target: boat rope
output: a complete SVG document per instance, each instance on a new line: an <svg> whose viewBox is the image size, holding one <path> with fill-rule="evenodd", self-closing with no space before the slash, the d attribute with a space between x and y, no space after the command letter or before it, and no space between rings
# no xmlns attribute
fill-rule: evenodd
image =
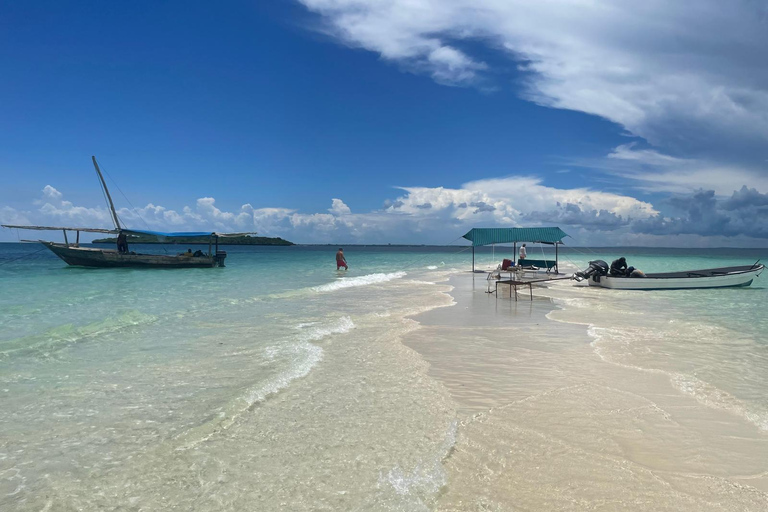
<svg viewBox="0 0 768 512"><path fill-rule="evenodd" d="M101 190L104 201L107 206L109 206L109 204L104 186L104 185L98 177L98 173L97 176L97 180L99 184L99 189ZM117 226L114 227L117 228Z"/></svg>
<svg viewBox="0 0 768 512"><path fill-rule="evenodd" d="M589 253L581 251L580 251L576 248L572 246L568 246L568 249L585 256L589 256L589 254L596 256L599 256L599 254L590 248L586 248L589 252ZM563 248L567 247L563 243Z"/></svg>
<svg viewBox="0 0 768 512"><path fill-rule="evenodd" d="M149 225L143 218L136 207L133 205L114 178L108 172L103 165L100 165L101 170L106 174L110 181L118 190L120 194L129 205L130 205L132 213L137 216L144 225L148 231L152 231L152 229ZM160 243L160 245L166 254L170 254L165 244Z"/></svg>
<svg viewBox="0 0 768 512"><path fill-rule="evenodd" d="M16 258L2 262L1 261L0 266L25 258L43 251L48 250L46 249L48 248L44 247L43 248L38 250L31 253L25 254Z"/></svg>
<svg viewBox="0 0 768 512"><path fill-rule="evenodd" d="M403 270L409 270L413 268L428 258L434 257L434 254L427 254L416 260L410 264L403 267ZM455 252L449 253L447 254L451 255L459 254L468 250L472 249L472 246L466 246ZM443 246L451 246L455 242L462 238L462 235L449 242Z"/></svg>

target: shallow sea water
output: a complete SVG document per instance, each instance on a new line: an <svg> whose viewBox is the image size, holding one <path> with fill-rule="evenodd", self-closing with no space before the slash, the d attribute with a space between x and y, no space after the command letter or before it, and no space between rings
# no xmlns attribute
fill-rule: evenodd
<svg viewBox="0 0 768 512"><path fill-rule="evenodd" d="M768 417L765 319L758 314L767 292L760 279L751 289L643 294L575 287L569 281L534 290L534 302L487 295L485 275L464 272L472 258L458 248L346 247L350 272L335 272L334 247L229 247L228 268L172 271L98 270L70 268L36 245L0 244L0 506L1 510L764 510L767 503ZM648 271L752 263L754 251L720 254L671 250L571 251L560 255L577 268L589 259L627 256L631 264ZM492 264L502 250L477 252L478 267Z"/></svg>

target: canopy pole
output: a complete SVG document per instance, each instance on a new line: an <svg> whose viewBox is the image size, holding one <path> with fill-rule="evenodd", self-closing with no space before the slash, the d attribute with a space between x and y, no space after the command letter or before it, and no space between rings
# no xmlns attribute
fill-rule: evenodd
<svg viewBox="0 0 768 512"><path fill-rule="evenodd" d="M516 242L514 242L513 250L513 254L512 261L517 263L518 265L519 263L517 255L517 251Z"/></svg>
<svg viewBox="0 0 768 512"><path fill-rule="evenodd" d="M474 274L475 268L475 248L473 244L472 249L472 271Z"/></svg>
<svg viewBox="0 0 768 512"><path fill-rule="evenodd" d="M75 246L78 247L79 247L80 231L76 231L76 241Z"/></svg>
<svg viewBox="0 0 768 512"><path fill-rule="evenodd" d="M69 246L69 244L67 236L66 230L61 230L63 231L65 244L68 248Z"/></svg>
<svg viewBox="0 0 768 512"><path fill-rule="evenodd" d="M558 260L558 243L555 243L555 250L556 254L555 255L556 259L555 264L555 273L558 274L559 274Z"/></svg>

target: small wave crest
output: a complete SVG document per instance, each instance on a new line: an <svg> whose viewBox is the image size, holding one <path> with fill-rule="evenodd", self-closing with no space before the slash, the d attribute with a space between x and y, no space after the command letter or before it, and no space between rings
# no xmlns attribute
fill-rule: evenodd
<svg viewBox="0 0 768 512"><path fill-rule="evenodd" d="M595 354L605 362L638 371L663 375L667 377L674 388L684 394L691 396L699 403L709 408L723 410L741 417L753 424L761 431L768 432L768 412L745 402L720 388L692 375L667 369L645 367L621 361L615 353L609 355L603 348L609 346L622 345L626 347L632 344L632 334L627 329L603 328L590 325L588 329L589 336L593 338L591 345ZM698 332L711 330L709 326L704 326ZM643 333L647 335L652 337L652 333Z"/></svg>
<svg viewBox="0 0 768 512"><path fill-rule="evenodd" d="M57 351L76 343L91 339L97 339L101 336L120 331L127 328L156 322L158 317L132 310L115 317L110 317L100 321L80 326L69 324L53 327L42 333L4 342L0 346L0 359L16 355L38 355L44 357L50 357Z"/></svg>
<svg viewBox="0 0 768 512"><path fill-rule="evenodd" d="M299 324L295 327L300 331L296 336L294 343L286 344L288 348L266 347L266 355L269 360L274 360L278 354L291 357L291 365L284 371L250 389L236 401L230 404L230 413L223 413L219 419L186 432L179 437L185 441L177 450L185 450L190 449L207 440L221 430L229 428L241 414L283 389L287 388L291 382L304 377L323 359L323 349L313 343L333 335L346 333L355 328L355 324L350 317L345 316L328 323L309 322Z"/></svg>
<svg viewBox="0 0 768 512"><path fill-rule="evenodd" d="M401 271L391 273L377 273L349 278L342 278L336 281L323 285L313 287L312 290L316 292L331 292L347 288L363 286L385 282L404 277L407 272Z"/></svg>
<svg viewBox="0 0 768 512"><path fill-rule="evenodd" d="M447 482L447 478L443 463L453 449L456 440L458 425L454 419L450 424L445 437L438 450L433 454L414 467L412 471L405 471L399 466L392 469L385 474L380 474L379 481L381 486L391 488L397 496L399 503L397 508L413 510L430 510L429 504L438 494L440 490Z"/></svg>
<svg viewBox="0 0 768 512"><path fill-rule="evenodd" d="M675 387L682 392L691 396L700 403L708 407L728 411L744 418L751 423L757 426L759 430L764 432L768 431L768 413L756 411L746 406L742 401L728 393L710 384L692 376L678 373L670 375L670 380Z"/></svg>
<svg viewBox="0 0 768 512"><path fill-rule="evenodd" d="M296 355L295 362L288 370L249 392L246 399L249 407L258 402L263 400L268 396L288 386L292 381L305 376L319 363L322 358L323 352L322 348L311 343L336 334L342 334L354 329L355 325L349 316L344 316L330 323L324 324L318 324L313 322L299 324L300 332L298 336L298 343L293 345L290 351Z"/></svg>

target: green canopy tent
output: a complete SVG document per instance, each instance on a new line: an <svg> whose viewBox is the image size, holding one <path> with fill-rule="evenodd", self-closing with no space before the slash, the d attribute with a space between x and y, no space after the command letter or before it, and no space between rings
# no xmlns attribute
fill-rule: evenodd
<svg viewBox="0 0 768 512"><path fill-rule="evenodd" d="M555 263L554 268L557 273L558 245L563 243L562 239L568 235L558 227L542 227L538 228L473 228L462 237L472 242L472 252L473 256L472 267L473 273L475 270L475 247L479 246L492 245L498 243L514 243L514 253L517 254L517 242L525 242L551 244L555 246Z"/></svg>

